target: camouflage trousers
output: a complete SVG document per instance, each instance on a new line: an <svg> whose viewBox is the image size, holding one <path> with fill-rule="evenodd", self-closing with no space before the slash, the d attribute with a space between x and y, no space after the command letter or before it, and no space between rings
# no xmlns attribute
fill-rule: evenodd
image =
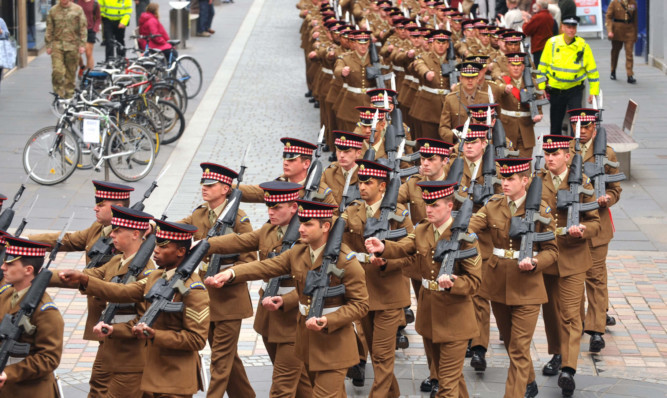
<svg viewBox="0 0 667 398"><path fill-rule="evenodd" d="M51 53L52 63L52 81L53 91L61 97L66 98L72 97L74 93L76 74L80 56L78 50L67 51L54 48Z"/></svg>

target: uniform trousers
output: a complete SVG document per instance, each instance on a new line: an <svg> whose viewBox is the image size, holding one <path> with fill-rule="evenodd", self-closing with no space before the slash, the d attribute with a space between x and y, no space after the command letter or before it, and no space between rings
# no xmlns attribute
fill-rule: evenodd
<svg viewBox="0 0 667 398"><path fill-rule="evenodd" d="M505 391L505 398L524 397L527 384L535 380L535 374L530 352L530 347L540 310L540 304L512 306L492 301L491 304L499 331L504 337L504 344L510 359L510 364Z"/></svg>
<svg viewBox="0 0 667 398"><path fill-rule="evenodd" d="M125 28L120 28L119 26L120 20L113 20L103 17L102 16L103 32L103 39L105 43L105 61L116 56L121 57L125 56L125 51L116 47L115 45L111 43L111 39L113 39L124 46Z"/></svg>
<svg viewBox="0 0 667 398"><path fill-rule="evenodd" d="M112 374L102 370L102 358L103 342L100 341L96 357L93 364L89 386L90 386L89 391L88 398L103 398L107 396L108 388Z"/></svg>
<svg viewBox="0 0 667 398"><path fill-rule="evenodd" d="M76 74L80 56L78 50L65 51L65 50L54 48L51 53L52 65L52 85L54 92L63 98L71 98L74 94Z"/></svg>
<svg viewBox="0 0 667 398"><path fill-rule="evenodd" d="M429 370L429 378L432 380L438 378L438 375L436 363L433 360L433 348L430 340L425 338L422 336L424 347L425 354L427 359L427 363ZM422 286L422 281L410 278L413 288L416 297L419 298L420 290Z"/></svg>
<svg viewBox="0 0 667 398"><path fill-rule="evenodd" d="M581 108L583 95L584 85L582 84L570 89L564 90L546 89L549 95L550 107L550 119L551 123L550 128L550 134L555 135L562 135L562 124L567 110Z"/></svg>
<svg viewBox="0 0 667 398"><path fill-rule="evenodd" d="M230 398L242 398L255 397L255 393L249 382L242 362L237 352L237 345L242 322L239 318L238 320L230 320L211 322L209 330L209 343L211 347L211 364L210 368L211 378L210 384L207 393L207 397L216 398L223 397L226 391Z"/></svg>
<svg viewBox="0 0 667 398"><path fill-rule="evenodd" d="M472 299L475 310L475 314L477 322L478 328L480 332L478 336L473 338L471 342L471 347L479 346L484 348L485 350L488 349L490 337L490 301L478 295L473 295Z"/></svg>
<svg viewBox="0 0 667 398"><path fill-rule="evenodd" d="M313 390L312 398L343 398L347 397L345 387L345 378L347 369L334 369L336 370L316 371L308 371L308 373Z"/></svg>
<svg viewBox="0 0 667 398"><path fill-rule="evenodd" d="M581 336L583 329L580 309L585 289L586 272L582 272L564 277L559 277L551 275L545 275L545 285L549 299L548 303L543 304L544 321L549 350L549 354L562 354L562 367L568 367L576 371L580 346ZM558 342L559 350L552 346ZM554 337L558 338L554 342Z"/></svg>
<svg viewBox="0 0 667 398"><path fill-rule="evenodd" d="M419 134L421 134L421 138L429 138L436 139L440 140L439 131L439 123L433 123L422 121L416 121L419 125Z"/></svg>
<svg viewBox="0 0 667 398"><path fill-rule="evenodd" d="M108 387L106 398L141 398L145 395L140 389L143 372L135 372L131 373L112 373Z"/></svg>
<svg viewBox="0 0 667 398"><path fill-rule="evenodd" d="M429 339L425 339L433 349L432 353L433 357L433 361L437 363L437 368L439 385L439 389L436 397L441 398L465 398L469 397L463 373L463 370L468 340L457 341L441 343L436 343Z"/></svg>
<svg viewBox="0 0 667 398"><path fill-rule="evenodd" d="M368 347L365 335L362 327L361 320L355 320L353 323L357 342L357 346L359 354L360 361L367 361L368 353Z"/></svg>
<svg viewBox="0 0 667 398"><path fill-rule="evenodd" d="M633 57L634 41L629 41L611 40L612 45L611 54L611 70L615 72L620 54L621 48L624 48L625 53L626 57L626 72L628 77L633 75Z"/></svg>
<svg viewBox="0 0 667 398"><path fill-rule="evenodd" d="M608 244L604 244L596 247L589 246L594 265L586 272L586 282L585 282L588 305L584 324L586 332L595 332L604 334L606 325L606 312L608 305L608 298L607 275L606 259L608 250Z"/></svg>
<svg viewBox="0 0 667 398"><path fill-rule="evenodd" d="M405 319L402 308L371 311L361 320L362 327L366 338L372 361L374 373L374 380L369 397L380 397L384 398L393 397L398 397L400 393L399 385L394 374L394 369L396 342L396 331Z"/></svg>
<svg viewBox="0 0 667 398"><path fill-rule="evenodd" d="M289 398L293 397L302 398L308 398L312 396L312 389L305 366L301 360L296 357L294 350L295 342L283 343L270 343L266 337L262 336L265 348L273 364L273 368L272 383L270 393L270 398Z"/></svg>

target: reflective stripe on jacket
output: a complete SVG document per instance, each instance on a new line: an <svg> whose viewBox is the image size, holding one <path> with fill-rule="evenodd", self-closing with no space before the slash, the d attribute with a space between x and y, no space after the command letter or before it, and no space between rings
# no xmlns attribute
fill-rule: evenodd
<svg viewBox="0 0 667 398"><path fill-rule="evenodd" d="M586 78L588 78L590 89L590 95L599 95L599 73L590 46L581 37L575 37L574 41L568 45L565 42L563 34L549 39L545 45L539 65L539 70L547 76L549 86L556 89L564 90L572 88L582 84Z"/></svg>

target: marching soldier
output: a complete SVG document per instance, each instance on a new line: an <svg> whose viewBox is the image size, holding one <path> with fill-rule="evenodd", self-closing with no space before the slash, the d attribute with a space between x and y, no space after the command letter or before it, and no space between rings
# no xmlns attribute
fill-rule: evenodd
<svg viewBox="0 0 667 398"><path fill-rule="evenodd" d="M521 102L521 91L525 89L525 83L523 80L523 74L525 67L524 60L527 55L526 53L507 53L506 57L509 65L509 74L501 76L504 83L504 93L498 98L500 107L500 118L502 122L508 138L512 141L513 147L519 149L519 157L523 158L532 157L533 149L535 145L535 136L534 125L542 120L542 113L531 118L530 108L529 104Z"/></svg>
<svg viewBox="0 0 667 398"><path fill-rule="evenodd" d="M410 305L409 287L400 267L396 267L396 261L382 263L381 261L371 262L370 257L366 255L363 236L367 220L372 217L379 218L382 210L380 208L387 184L390 168L371 161L357 160L358 168L359 188L361 200L352 202L345 210L342 216L347 222L343 242L358 254L357 257L365 268L366 283L369 293L369 312L361 322L371 356L375 376L370 396L387 397L398 397L400 393L398 383L393 373L395 356L396 332L404 321L403 308ZM405 228L410 235L413 229L412 223L407 216L408 212L402 205L397 205L396 215L405 217L402 222L390 221L392 229Z"/></svg>
<svg viewBox="0 0 667 398"><path fill-rule="evenodd" d="M243 283L249 280L265 279L287 274L291 274L296 283L296 291L299 297L295 346L295 354L305 363L313 388L312 397L345 396L344 380L348 368L358 363L359 359L352 322L365 316L368 310L368 297L363 270L347 245L343 244L336 266L344 272L341 278L331 274L329 282L330 286L344 284L345 294L325 299L323 316L306 320L311 304L311 297L304 294L307 272L321 267L323 259L322 253L329 237L329 232L332 225L334 205L298 199L298 216L301 223L300 228L301 239L292 248L281 255L271 259L239 265L226 270L212 278L207 278L206 283L212 286L220 287L228 283Z"/></svg>
<svg viewBox="0 0 667 398"><path fill-rule="evenodd" d="M252 305L247 284L239 284L221 289L209 288L208 294L211 305L208 339L211 349L211 380L207 393L207 397L222 397L226 391L230 397L254 397L255 394L248 380L242 361L238 355L237 346L242 320L253 315ZM228 197L231 192L231 186L238 173L218 164L204 162L200 164L202 171L201 181L202 197L206 202L198 207L192 214L178 222L195 226L198 230L193 234L196 240L203 239L228 205ZM245 212L239 208L235 221L234 233L252 232L252 227ZM255 252L242 252L237 261L223 260L225 264L250 262L257 259ZM199 276L203 279L208 269L210 257L206 257L200 266Z"/></svg>
<svg viewBox="0 0 667 398"><path fill-rule="evenodd" d="M621 48L624 47L626 58L626 64L627 82L634 85L636 82L633 71L633 54L634 44L637 40L638 12L636 0L614 0L609 4L606 15L606 28L612 44L611 55L611 73L610 78L616 81L616 68Z"/></svg>
<svg viewBox="0 0 667 398"><path fill-rule="evenodd" d="M334 131L335 140L334 144L337 161L331 164L323 173L322 180L332 191L332 195L337 203L341 203L344 187L349 173L353 173L350 179L350 186L358 184L357 170L358 166L355 161L362 157L362 148L365 138L364 136L352 133L341 131Z"/></svg>
<svg viewBox="0 0 667 398"><path fill-rule="evenodd" d="M260 334L274 367L270 394L271 398L282 397L293 397L306 398L312 396L312 389L302 361L295 356L296 319L298 311L298 295L295 289L295 282L293 278L281 280L277 296L263 297L268 281L267 277L258 294L263 298L258 306L253 327L256 332ZM217 253L222 254L243 253L259 251L260 260L265 260L271 255L280 254L284 236L292 218L296 216L300 185L281 181L271 181L259 185L265 192L264 199L268 209L269 221L257 230L240 234L229 234L209 239L211 246L209 254ZM225 289L233 287L228 285Z"/></svg>
<svg viewBox="0 0 667 398"><path fill-rule="evenodd" d="M410 239L412 246L408 251L410 256L402 260L402 266L409 269L409 273L421 278L422 287L418 295L417 332L424 338L425 347L430 346L437 373L438 384L431 393L431 397L467 397L468 393L463 374L463 367L468 340L478 334L477 323L473 321L474 311L471 296L478 288L481 282L481 258L478 251L477 255L457 263L452 275L437 276L441 265L432 259L437 242L444 239L451 239L453 233L449 228L453 222L452 215L454 184L442 181L423 181L418 184L423 191L422 196L426 204L427 217L416 229L414 239ZM389 258L402 257L405 245L388 241L383 244L378 238L371 238L366 241L367 250L375 255ZM465 242L461 249L477 248L477 242L469 243Z"/></svg>
<svg viewBox="0 0 667 398"><path fill-rule="evenodd" d="M308 142L293 138L285 137L280 140L284 144L283 151L283 175L275 179L278 181L286 181L298 184L305 188L307 181L308 173L312 160L313 153L317 148L317 146ZM242 199L244 202L257 203L264 203L264 191L257 185L244 185L239 187L242 193ZM335 200L326 184L321 183L317 194L324 197L323 202L332 204L336 204ZM300 198L304 196L306 190L302 189L299 194Z"/></svg>
<svg viewBox="0 0 667 398"><path fill-rule="evenodd" d="M420 85L411 110L411 117L415 122L420 124L421 137L436 139L440 138L438 131L440 117L446 96L450 91L450 85L449 78L441 75L441 64L448 64L447 54L451 32L444 30L436 30L431 32L430 38L434 41L431 45L431 51L425 52L413 62L412 67L419 78Z"/></svg>
<svg viewBox="0 0 667 398"><path fill-rule="evenodd" d="M63 348L64 320L49 294L45 292L29 322L35 327L33 333L22 332L19 342L30 345L29 353L25 358L10 356L0 379L0 398L28 397L59 398L58 388L54 373L60 362ZM19 312L20 306L34 279L41 268L50 245L11 236L6 236L5 260L1 267L7 284L0 288L0 314L13 316Z"/></svg>
<svg viewBox="0 0 667 398"><path fill-rule="evenodd" d="M146 358L145 343L135 338L131 330L139 313L143 313L147 307L144 302L119 309L110 325L98 320L89 320L94 326L92 332L101 341L94 361L100 364L101 373L109 376L105 386L106 396L117 397L123 396L141 398L142 394L140 386ZM142 243L145 233L150 227L149 223L153 218L150 214L124 207L112 205L111 231L110 236L118 253L106 263L98 268L84 269L83 273L90 277L109 282L117 283L126 274ZM145 270L136 278L140 280L146 278L155 268L153 261L149 259L145 266ZM57 274L53 274L50 286L64 287ZM101 332L103 326L116 332L112 338ZM99 298L103 309L106 303Z"/></svg>
<svg viewBox="0 0 667 398"><path fill-rule="evenodd" d="M172 397L190 397L202 388L201 377L201 364L198 352L205 347L209 324L209 298L205 288L196 272L183 283L189 289L186 295L176 291L172 302L183 302L184 307L182 312L167 312L160 314L152 328L143 323L136 324L132 329L133 335L147 346L146 363L151 364L144 369L140 389L153 398ZM71 286L78 286L83 294L95 295L111 302L144 303L144 297L159 280L164 279L168 281L176 275L176 268L189 256L192 238L197 229L191 225L155 220L157 226L155 234L157 243L153 257L159 269L152 272L149 277L126 285L102 281L75 270L60 271L59 275L62 281ZM113 329L109 329L107 334L113 334Z"/></svg>
<svg viewBox="0 0 667 398"><path fill-rule="evenodd" d="M391 63L396 67L402 68L405 72L402 84L398 90L398 95L397 99L400 105L405 122L412 128L414 138L420 138L418 127L410 117L410 111L414 100L414 96L419 86L419 80L414 76L414 72L410 67L412 63L423 50L424 45L421 28L420 29L413 20L405 24L408 34L409 42L406 42L404 46L391 53Z"/></svg>
<svg viewBox="0 0 667 398"><path fill-rule="evenodd" d="M584 331L590 335L589 351L598 352L605 347L605 342L602 336L605 330L607 316L606 312L608 304L607 275L606 259L609 243L613 237L614 229L609 208L618 202L622 190L620 182L611 182L606 185L605 195L597 199L600 207L598 211L600 219L600 233L596 236L589 240L589 247L594 265L586 272L586 292L588 300L588 310L586 314L584 323L585 327ZM577 120L581 121L581 146L583 162L595 163L595 157L593 149L593 144L597 135L598 109L577 109L570 111L571 121L576 127ZM610 162L617 162L616 154L611 147L607 146L606 157ZM618 167L613 167L607 164L604 169L605 174L619 174ZM571 142L569 154L574 155L574 146Z"/></svg>
<svg viewBox="0 0 667 398"><path fill-rule="evenodd" d="M509 64L506 53L521 53L521 42L526 38L524 33L510 30L501 34L499 39L504 43L503 47L504 49L499 51L495 58L491 62L489 69L492 73L493 79L501 81L504 75L509 75Z"/></svg>
<svg viewBox="0 0 667 398"><path fill-rule="evenodd" d="M130 207L130 192L134 191L133 187L108 182L92 180L95 190L95 210L96 221L88 228L84 230L65 234L62 240L60 251L66 252L73 251L84 251L86 255L86 263L90 262L91 252L97 252L96 243L102 238L109 238L112 230L111 221L113 216L112 211L112 205ZM105 301L90 294L87 298L87 314L86 323L83 335L83 340L96 341L102 340L92 332L106 306ZM92 370L90 381L90 397L106 396L111 374L102 370L101 358L96 357ZM54 246L58 237L59 233L29 234L28 239L45 243ZM110 255L104 258L99 265L107 263L114 256L113 251Z"/></svg>
<svg viewBox="0 0 667 398"><path fill-rule="evenodd" d="M543 369L543 373L548 375L558 373L559 364L562 369L558 382L564 396L571 396L576 388L574 379L580 347L581 336L583 332L580 308L584 293L586 274L593 264L588 241L598 235L600 227L599 215L597 210L582 213L580 225L574 225L567 228L567 208L555 210L553 215L556 226L556 238L559 254L557 262L543 271L545 286L550 300L542 306L549 353L555 355ZM570 154L569 150L571 137L558 135L545 135L543 147L545 156L546 171L540 176L543 182L542 199L553 209L557 208L556 196L559 190L569 190L570 186L568 179L570 171L568 165ZM581 203L595 201L593 197L580 194ZM582 185L586 189L593 189L589 182Z"/></svg>
<svg viewBox="0 0 667 398"><path fill-rule="evenodd" d="M365 137L365 138L362 148L362 155L370 148L370 138L372 131L372 127L374 116L377 112L377 121L373 144L373 148L375 151L375 160L382 158L387 158L387 154L385 150L384 139L384 134L387 126L386 117L388 110L386 109L370 107L357 107L359 114L359 124L360 129L354 131Z"/></svg>
<svg viewBox="0 0 667 398"><path fill-rule="evenodd" d="M367 91L367 95L369 95L371 99L371 107L386 110L385 118L386 122L384 126L389 127L392 123L392 114L398 102L398 94L395 90L379 88ZM408 154L413 152L412 131L408 125L403 121L403 128L406 140L405 153ZM360 126L356 126L355 133L360 133Z"/></svg>
<svg viewBox="0 0 667 398"><path fill-rule="evenodd" d="M440 119L439 130L439 135L444 142L458 143L458 138L452 130L456 126L462 126L468 117L468 106L474 104L489 103L488 93L481 91L477 88L477 80L481 69L483 69L483 65L475 62L463 61L456 66L461 75L460 84L450 93L445 97L445 101Z"/></svg>
<svg viewBox="0 0 667 398"><path fill-rule="evenodd" d="M480 296L490 301L499 330L504 337L504 344L511 360L505 390L505 397L535 397L538 392L530 352L530 346L540 310L540 305L548 301L541 272L556 261L558 253L555 241L539 243L539 249L533 256L520 259L515 249L520 247L521 238L510 238L509 234L511 218L525 215L526 187L530 179L531 159L518 159L498 159L499 173L502 179L503 195L495 195L471 218L468 230L480 236L488 235L492 240L493 253L489 260L489 265L483 274ZM551 208L543 200L539 211L541 216L550 219ZM554 231L554 222L546 226L538 222L537 231Z"/></svg>

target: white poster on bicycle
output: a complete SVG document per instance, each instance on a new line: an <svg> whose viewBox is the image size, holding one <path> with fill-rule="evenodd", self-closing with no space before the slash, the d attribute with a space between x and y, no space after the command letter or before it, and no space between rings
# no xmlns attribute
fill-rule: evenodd
<svg viewBox="0 0 667 398"><path fill-rule="evenodd" d="M83 141L87 143L100 143L100 119L83 119Z"/></svg>

